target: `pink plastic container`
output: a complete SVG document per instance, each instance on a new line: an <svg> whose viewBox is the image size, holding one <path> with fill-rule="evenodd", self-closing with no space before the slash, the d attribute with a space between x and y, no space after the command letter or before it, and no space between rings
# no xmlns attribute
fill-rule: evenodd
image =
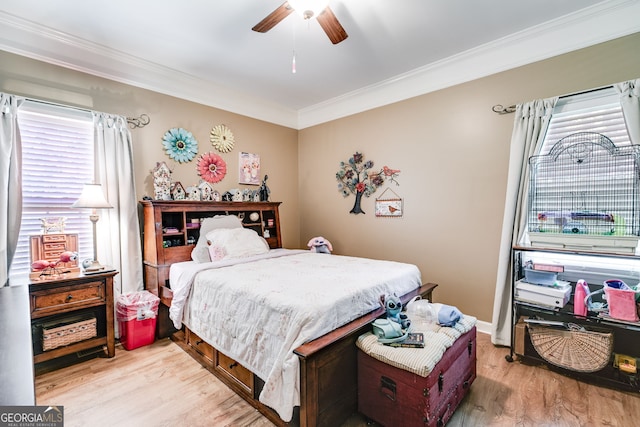
<svg viewBox="0 0 640 427"><path fill-rule="evenodd" d="M586 297L589 295L590 291L588 285L586 281L581 279L577 283L575 288L574 297L574 315L587 316L587 308L585 302Z"/></svg>

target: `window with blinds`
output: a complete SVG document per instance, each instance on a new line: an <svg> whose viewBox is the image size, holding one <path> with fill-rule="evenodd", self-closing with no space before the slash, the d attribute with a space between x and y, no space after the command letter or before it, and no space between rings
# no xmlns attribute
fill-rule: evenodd
<svg viewBox="0 0 640 427"><path fill-rule="evenodd" d="M529 158L530 174L528 224L529 238L533 246L555 247L628 253L634 253L640 233L640 183L637 171L640 165L640 147L631 144L626 128L618 96L613 89L609 88L560 100L554 111L542 146L538 154Z"/></svg>
<svg viewBox="0 0 640 427"><path fill-rule="evenodd" d="M94 138L92 117L89 112L30 101L26 101L18 112L18 121L22 143L22 190L23 204L22 219L17 250L11 266L10 277L13 278L27 274L30 270L30 259L29 244L30 236L43 233L42 218L66 217L64 233L78 233L78 251L81 259L92 256L92 230L87 211L70 208L81 194L83 184L93 182L94 176Z"/></svg>
<svg viewBox="0 0 640 427"><path fill-rule="evenodd" d="M612 141L617 148L631 145L621 108L618 94L611 87L597 91L566 97L559 100L555 108L542 146L538 154L543 155L548 154L552 147L563 138L571 134L581 132L596 132L604 135Z"/></svg>

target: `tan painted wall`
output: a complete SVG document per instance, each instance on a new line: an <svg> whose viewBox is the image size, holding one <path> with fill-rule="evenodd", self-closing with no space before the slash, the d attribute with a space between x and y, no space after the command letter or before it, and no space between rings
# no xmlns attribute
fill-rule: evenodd
<svg viewBox="0 0 640 427"><path fill-rule="evenodd" d="M328 123L301 130L299 147L301 239L321 234L333 243L335 253L411 262L418 265L425 280L440 284L434 295L437 301L455 305L463 311L487 322L491 322L504 205L513 114L501 116L490 111L494 104L507 105L589 89L640 76L640 34L631 36L498 74ZM335 177L340 161L346 161L356 151L363 152L366 159L401 170L399 185L389 187L405 200L403 218L375 218L374 213L375 197L380 195L385 187L363 202L364 215L348 214L354 203L354 196L344 199L338 191Z"/></svg>
<svg viewBox="0 0 640 427"><path fill-rule="evenodd" d="M500 116L491 111L491 106L499 103L506 105L584 90L640 76L640 33L599 45L300 131L294 130L6 53L0 51L0 90L7 92L129 116L148 113L153 121L146 128L133 130L136 185L138 198L153 192L149 173L157 161L169 161L160 144L163 133L171 127L183 127L193 132L201 146L209 150L209 132L212 126L223 123L231 128L236 138L236 147L232 153L222 155L228 163L228 175L218 188L224 190L237 187L237 156L240 151L260 153L264 172L268 174L273 200L281 201L284 244L288 247L303 247L311 236L323 235L333 242L336 253L417 263L425 280L440 283L435 300L454 305L484 321L491 321L500 233L504 206L508 158L513 115ZM337 190L335 175L340 161L346 161L357 150L378 165L401 169L400 186L391 188L404 200L404 216L400 218L374 218L374 198L383 190L363 202L364 215L352 215L353 196L344 199ZM174 165L174 179L187 183L197 182L194 163Z"/></svg>
<svg viewBox="0 0 640 427"><path fill-rule="evenodd" d="M0 52L0 90L6 92L115 114L136 117L143 113L150 115L151 123L144 128L132 130L135 180L135 184L138 200L146 195L153 196L153 184L150 172L158 161L165 161L173 171L173 179L186 186L198 183L195 160L181 164L174 162L166 155L162 143L162 137L167 130L174 127L182 127L192 132L199 144L199 153L214 151L209 139L211 128L218 124L225 124L233 131L236 143L233 151L221 155L227 163L228 172L224 179L214 187L222 193L232 188L257 187L238 185L238 153L247 152L259 154L261 158L261 173L269 175L268 184L271 190L271 200L283 202L280 209L283 232L283 244L289 247L298 247L299 241L297 142L297 131L292 129L123 84L3 52Z"/></svg>

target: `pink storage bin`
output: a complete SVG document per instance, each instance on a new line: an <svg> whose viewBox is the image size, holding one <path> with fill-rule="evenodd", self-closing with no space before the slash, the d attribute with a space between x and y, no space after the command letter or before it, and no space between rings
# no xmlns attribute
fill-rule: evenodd
<svg viewBox="0 0 640 427"><path fill-rule="evenodd" d="M634 322L639 321L635 297L637 293L622 281L613 279L604 282L604 291L609 309L609 316L616 319Z"/></svg>

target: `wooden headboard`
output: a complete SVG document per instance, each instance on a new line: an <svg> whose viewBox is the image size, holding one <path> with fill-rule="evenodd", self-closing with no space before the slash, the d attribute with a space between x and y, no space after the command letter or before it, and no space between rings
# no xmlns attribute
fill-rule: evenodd
<svg viewBox="0 0 640 427"><path fill-rule="evenodd" d="M244 227L252 229L265 238L272 249L282 247L279 211L280 202L216 202L183 200L177 201L141 200L143 223L143 257L145 289L161 298L158 320L158 337L166 337L175 331L168 319L167 311L173 295L169 285L169 272L171 264L191 260L191 253L200 235L199 225L204 218L220 215L235 215L241 218Z"/></svg>

